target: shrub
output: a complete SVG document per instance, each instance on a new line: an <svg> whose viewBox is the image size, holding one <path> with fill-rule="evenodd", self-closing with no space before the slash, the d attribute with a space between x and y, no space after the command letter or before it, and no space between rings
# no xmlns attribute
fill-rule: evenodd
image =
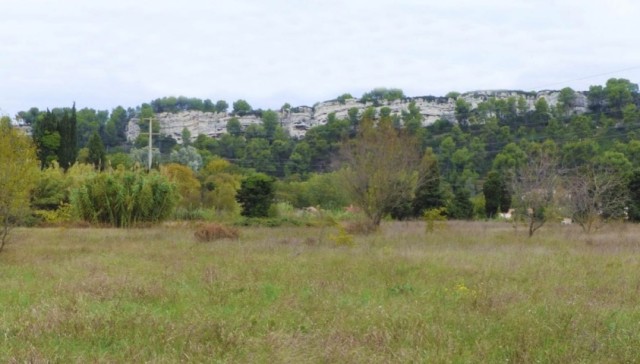
<svg viewBox="0 0 640 364"><path fill-rule="evenodd" d="M215 223L211 223L201 226L194 234L196 239L201 242L208 242L216 240L225 239L239 239L239 229Z"/></svg>
<svg viewBox="0 0 640 364"><path fill-rule="evenodd" d="M240 217L234 221L234 225L239 226L252 226L269 227L292 226L314 226L310 222L301 220L296 218L281 217L267 218L262 218Z"/></svg>
<svg viewBox="0 0 640 364"><path fill-rule="evenodd" d="M338 234L336 235L332 235L328 238L330 239L334 242L336 246L342 246L351 247L355 245L354 239L353 235L349 234L345 228L345 227L338 225Z"/></svg>
<svg viewBox="0 0 640 364"><path fill-rule="evenodd" d="M34 214L38 219L42 223L46 225L56 225L67 224L73 221L73 209L71 205L63 202L59 205L57 209L53 210L35 210Z"/></svg>
<svg viewBox="0 0 640 364"><path fill-rule="evenodd" d="M208 209L199 208L193 209L189 209L181 207L175 208L175 210L171 219L187 221L192 220L190 221L201 220L213 220L216 216L215 211Z"/></svg>
<svg viewBox="0 0 640 364"><path fill-rule="evenodd" d="M177 202L177 195L175 185L169 182L167 178L155 172L149 174L130 171L121 170L113 172L99 174L87 180L83 185L72 192L72 204L82 219L92 223L102 223L117 227L129 227L138 223L150 222L154 223L162 221L172 214Z"/></svg>
<svg viewBox="0 0 640 364"><path fill-rule="evenodd" d="M201 185L192 169L185 165L174 163L170 163L160 167L160 173L169 179L168 180L175 184L179 197L178 205L181 207L189 210L197 208L200 204L200 191Z"/></svg>
<svg viewBox="0 0 640 364"><path fill-rule="evenodd" d="M423 215L423 218L426 223L426 232L430 233L434 231L436 227L437 222L439 226L439 222L446 221L446 210L443 206L439 208L437 208L426 210Z"/></svg>

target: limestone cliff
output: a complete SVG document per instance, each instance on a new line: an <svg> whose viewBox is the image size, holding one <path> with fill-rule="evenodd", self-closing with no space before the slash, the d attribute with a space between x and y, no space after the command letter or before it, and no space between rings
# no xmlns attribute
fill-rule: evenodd
<svg viewBox="0 0 640 364"><path fill-rule="evenodd" d="M348 99L343 102L333 100L318 103L312 107L302 106L280 111L279 118L282 126L294 137L303 137L309 128L326 123L329 115L334 112L337 118L347 118L349 108L356 108L360 112L369 107L374 107L378 110L383 107L391 108L391 114L396 115L408 110L409 104L414 101L424 118L423 125L429 125L439 119L446 119L454 121L455 105L455 99L443 97L424 96L422 97L410 97L389 102L383 101L376 105L370 102L365 104L358 99ZM193 140L200 134L217 137L226 132L226 123L234 116L227 113L218 113L195 111L185 111L177 113L160 113L156 116L160 124L160 132L172 137L182 144L182 130L186 127L190 132ZM558 102L559 91L526 92L509 90L465 92L459 96L476 108L479 104L492 98L501 99L524 97L529 109L533 109L535 102L543 96L551 107L555 106ZM582 113L587 110L587 99L585 93L577 92L573 112ZM140 132L138 119L134 118L129 121L127 136L129 140L135 140ZM254 115L237 116L243 127L256 123L260 123L261 119Z"/></svg>

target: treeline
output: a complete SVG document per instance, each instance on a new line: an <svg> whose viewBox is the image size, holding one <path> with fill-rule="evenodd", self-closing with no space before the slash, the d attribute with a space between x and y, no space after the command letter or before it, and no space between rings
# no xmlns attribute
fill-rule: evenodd
<svg viewBox="0 0 640 364"><path fill-rule="evenodd" d="M253 170L278 178L279 197L299 208L311 203L335 207L351 203L330 181L341 147L347 141L356 137L362 124L388 123L419 141L421 149L431 154L436 162L430 182L415 193L415 198L429 198L428 205L407 200L404 208L398 206L388 213L397 218L417 217L424 209L444 207L451 218L491 217L510 208L509 198L516 194L512 182L534 154L542 150L557 162L554 166L556 175L568 177L586 169L602 171L619 176L626 186L638 184L636 170L640 169L640 98L637 85L625 79L611 79L603 86L592 86L588 89L586 112L577 112L578 93L569 88L561 89L557 103L552 107L544 97L537 99L532 109L525 95L503 99L491 98L472 108L457 92L446 95L455 99L455 120L441 119L425 128L419 108L412 102L406 111L396 115L387 107L350 110L344 119L329 114L327 124L311 128L301 140L293 138L281 127L278 112L260 110L261 123L243 127L236 117L229 120L226 133L217 138L199 135L192 139L188 130L183 131L184 144L178 146L170 136L154 138L155 167L168 163L176 163L191 167L200 185L214 188L200 172L213 161L224 160L241 176ZM111 112L88 109L56 109L44 112L33 109L18 115L31 126L43 169L55 162L66 168L71 164L60 146L75 145L65 141L75 138L77 161L91 163L98 167L122 165L126 168L146 164L146 135L131 144L126 143L126 124L131 117L150 118L156 113L192 110L227 112L228 103L182 97L168 97L154 100L135 109L118 107ZM378 103L405 97L399 89L377 89L363 95L362 100ZM245 100L233 102L232 114L239 115L255 112ZM325 199L309 191L309 185L321 183ZM75 135L60 126L70 124L76 123ZM344 101L352 96L345 94L337 98ZM625 194L631 196L636 192L628 189ZM419 210L409 206L422 206Z"/></svg>

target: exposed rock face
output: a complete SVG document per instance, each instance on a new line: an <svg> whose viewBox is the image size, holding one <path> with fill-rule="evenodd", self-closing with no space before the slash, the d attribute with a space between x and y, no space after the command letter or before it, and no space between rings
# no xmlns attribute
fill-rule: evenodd
<svg viewBox="0 0 640 364"><path fill-rule="evenodd" d="M390 102L383 101L376 105L372 103L363 103L356 99L348 99L342 102L336 100L321 102L312 107L304 106L296 107L278 112L281 125L294 137L303 137L308 129L314 126L326 124L329 114L334 113L338 119L347 118L349 109L356 108L360 112L369 107L374 107L378 110L383 107L391 108L391 114L396 115L408 110L409 104L413 101L424 117L423 124L428 126L439 119L455 120L455 102L453 98L425 96L407 98ZM160 124L160 132L172 137L182 144L182 132L185 127L190 131L192 141L200 134L217 137L226 132L226 124L234 116L227 113L215 113L196 111L186 111L177 113L160 113L155 115ZM492 98L501 99L524 97L530 111L538 99L544 97L551 108L558 103L559 91L526 92L509 90L479 91L464 93L459 96L476 108L479 104ZM588 106L586 94L577 91L573 111L578 114L586 111ZM127 133L128 140L135 140L140 133L137 117L129 121ZM261 119L254 115L237 116L243 128L251 124L261 123Z"/></svg>

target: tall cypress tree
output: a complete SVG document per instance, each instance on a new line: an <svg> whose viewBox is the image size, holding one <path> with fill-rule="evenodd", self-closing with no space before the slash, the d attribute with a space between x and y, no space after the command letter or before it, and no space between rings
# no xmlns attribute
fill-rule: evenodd
<svg viewBox="0 0 640 364"><path fill-rule="evenodd" d="M77 155L77 139L76 124L77 124L75 103L74 103L70 113L66 108L59 124L58 129L60 136L60 147L58 151L58 160L61 167L66 171L76 161Z"/></svg>
<svg viewBox="0 0 640 364"><path fill-rule="evenodd" d="M95 169L104 170L105 167L106 157L105 147L98 133L94 132L90 138L87 144L88 152L88 162L94 165Z"/></svg>

